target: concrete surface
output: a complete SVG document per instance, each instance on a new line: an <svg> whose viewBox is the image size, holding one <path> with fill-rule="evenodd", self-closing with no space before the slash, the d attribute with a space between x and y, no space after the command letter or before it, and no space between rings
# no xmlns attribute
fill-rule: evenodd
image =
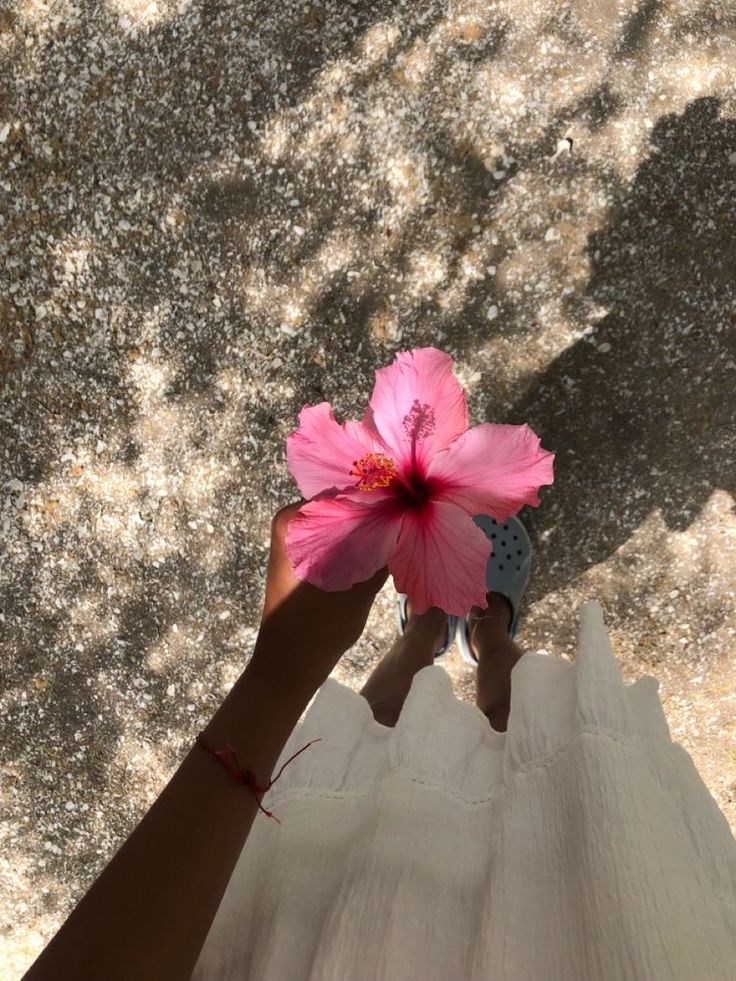
<svg viewBox="0 0 736 981"><path fill-rule="evenodd" d="M375 371L401 349L432 343L455 355L474 421L528 421L557 454L557 480L535 513L522 513L534 540L536 566L519 640L527 649L574 657L577 603L588 595L600 598L626 677L655 674L673 736L690 752L716 801L736 828L734 409L736 364L736 13L730 0L518 0L440 3L169 0L12 0L0 10L0 454L0 631L2 635L0 910L3 978L18 978L144 813L243 667L258 622L271 513L296 495L282 451L302 403L329 399L344 417L362 411ZM393 600L388 587L378 600L365 635L335 671L338 679L358 688L393 636ZM472 699L473 673L454 652L446 663L459 696Z"/></svg>

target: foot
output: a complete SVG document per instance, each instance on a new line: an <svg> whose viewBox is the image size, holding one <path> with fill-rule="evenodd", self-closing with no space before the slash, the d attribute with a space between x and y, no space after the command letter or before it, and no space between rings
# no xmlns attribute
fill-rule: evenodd
<svg viewBox="0 0 736 981"><path fill-rule="evenodd" d="M470 651L477 662L484 649L488 649L490 641L499 636L507 636L512 621L513 611L510 603L506 597L496 592L489 592L486 597L488 606L484 609L473 607L467 616Z"/></svg>
<svg viewBox="0 0 736 981"><path fill-rule="evenodd" d="M407 599L406 607L407 621L405 632L411 629L412 633L421 634L431 641L432 649L435 654L441 650L448 641L448 619L444 611L437 607L431 607L424 613L420 615L413 612L411 600Z"/></svg>

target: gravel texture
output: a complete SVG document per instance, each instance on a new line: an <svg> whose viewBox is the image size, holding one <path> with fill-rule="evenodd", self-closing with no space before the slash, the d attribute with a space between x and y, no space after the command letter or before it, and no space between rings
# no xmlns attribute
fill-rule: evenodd
<svg viewBox="0 0 736 981"><path fill-rule="evenodd" d="M18 978L145 812L243 667L259 616L271 514L296 494L284 461L284 441L303 403L329 399L343 418L362 411L375 370L400 350L431 343L454 354L475 421L528 422L557 455L557 478L537 511L522 513L534 541L535 566L519 640L527 649L574 657L577 602L599 597L627 678L656 675L673 735L690 752L716 801L736 828L735 596L736 186L736 13L731 0L505 0L501 2L181 0L13 0L0 8L0 632L2 636L0 835L0 977ZM384 589L362 640L337 667L335 677L358 688L394 634L393 597ZM473 675L455 651L445 662L459 696L473 699Z"/></svg>

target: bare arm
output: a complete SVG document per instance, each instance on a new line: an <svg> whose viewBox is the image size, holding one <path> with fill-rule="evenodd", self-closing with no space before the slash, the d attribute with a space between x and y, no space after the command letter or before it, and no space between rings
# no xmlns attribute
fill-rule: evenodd
<svg viewBox="0 0 736 981"><path fill-rule="evenodd" d="M239 784L201 748L194 745L164 790L27 973L24 981L84 981L103 978L113 981L188 981L225 889L259 808L251 791ZM283 747L308 702L342 654L359 636L376 592L385 579L385 571L345 592L329 594L295 580L283 548L283 537L294 506L279 513L274 521L264 616L252 660L204 731L210 747L230 742L242 767L252 770L260 786L267 784Z"/></svg>
<svg viewBox="0 0 736 981"><path fill-rule="evenodd" d="M185 979L189 978L234 866L250 830L258 806L254 797L199 747L192 748L158 799L97 879L26 976L29 981L45 979ZM255 774L261 785L267 783L282 747L311 696L308 691L276 691L270 681L246 670L204 732L212 746L231 741L239 760Z"/></svg>

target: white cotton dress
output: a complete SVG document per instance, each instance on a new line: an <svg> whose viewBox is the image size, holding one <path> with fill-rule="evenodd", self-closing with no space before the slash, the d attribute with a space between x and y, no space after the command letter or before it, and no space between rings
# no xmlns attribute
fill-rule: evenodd
<svg viewBox="0 0 736 981"><path fill-rule="evenodd" d="M311 738L322 738L290 764L262 802L282 820L280 826L260 813L235 868L192 977L196 981L302 981L493 979L499 981L728 981L736 980L736 842L685 750L672 743L652 677L624 686L597 601L582 605L578 655L574 663L527 653L513 669L511 713L506 734L496 733L476 706L456 699L446 670L438 663L417 672L395 729L376 723L364 698L331 678L322 686L282 752L281 763Z"/></svg>

